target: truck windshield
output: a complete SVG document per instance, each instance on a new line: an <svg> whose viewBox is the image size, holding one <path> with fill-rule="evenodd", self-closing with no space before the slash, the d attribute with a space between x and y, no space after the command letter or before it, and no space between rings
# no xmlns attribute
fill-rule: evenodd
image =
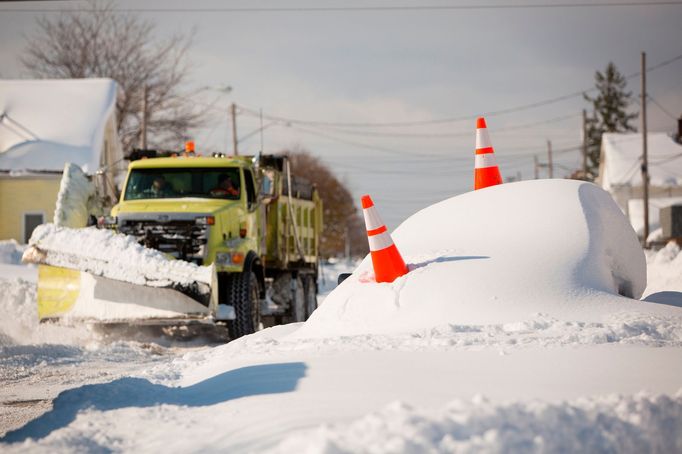
<svg viewBox="0 0 682 454"><path fill-rule="evenodd" d="M124 200L192 197L236 200L240 198L240 179L239 168L182 168L172 169L166 168L132 169L126 186Z"/></svg>

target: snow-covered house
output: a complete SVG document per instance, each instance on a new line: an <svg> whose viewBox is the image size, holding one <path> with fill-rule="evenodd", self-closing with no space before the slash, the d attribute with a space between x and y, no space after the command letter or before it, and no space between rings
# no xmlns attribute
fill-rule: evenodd
<svg viewBox="0 0 682 454"><path fill-rule="evenodd" d="M116 82L110 79L76 79L44 80L0 80L0 239L14 239L21 242L26 242L35 226L52 220L62 173L66 162L77 164L89 175L95 175L99 169L105 170L96 177L99 186L113 193L115 174L122 166L123 153L117 131L115 108L117 88Z"/></svg>
<svg viewBox="0 0 682 454"><path fill-rule="evenodd" d="M636 232L641 235L643 231L643 189L641 172L642 140L642 133L605 133L602 137L601 159L597 183L610 193L619 206L628 217ZM649 166L649 215L650 233L659 227L659 209L673 204L682 203L682 146L667 133L648 133L647 141Z"/></svg>

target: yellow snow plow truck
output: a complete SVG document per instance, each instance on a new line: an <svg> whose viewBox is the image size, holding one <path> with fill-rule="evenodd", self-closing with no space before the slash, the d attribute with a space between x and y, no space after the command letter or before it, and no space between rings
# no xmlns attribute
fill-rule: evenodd
<svg viewBox="0 0 682 454"><path fill-rule="evenodd" d="M38 292L39 313L42 318L82 318L110 323L173 324L226 322L232 339L251 333L260 327L305 320L316 307L319 241L322 224L322 203L314 186L305 180L292 178L288 157L271 155L228 157L220 154L210 157L180 156L148 150L133 152L119 201L99 223L99 228L67 229L56 227L35 233L24 260L40 264ZM69 242L57 237L73 229Z"/></svg>

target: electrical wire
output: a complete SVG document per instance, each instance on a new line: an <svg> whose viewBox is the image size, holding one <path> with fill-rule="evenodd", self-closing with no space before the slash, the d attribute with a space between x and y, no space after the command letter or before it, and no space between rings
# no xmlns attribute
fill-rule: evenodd
<svg viewBox="0 0 682 454"><path fill-rule="evenodd" d="M474 119L479 115L471 115L433 120L412 122L366 123L350 123L301 120L280 116L263 114L259 111L239 105L240 113L265 118L271 121L280 122L290 125L294 123L305 125L309 127L320 126L332 127L336 126L355 127L371 127L416 126L454 122ZM597 89L593 88L556 97L520 106L488 112L484 115L489 117L531 109L579 96ZM567 115L543 121L521 125L517 125L505 128L499 128L500 131L520 129L565 120L575 115ZM682 59L682 54L674 57L647 68L647 72L666 66ZM392 153L407 154L396 150L390 150L365 144L348 143L346 144ZM383 135L399 137L406 137L406 133L398 133L394 134L373 132L370 131L355 135L374 135L378 136ZM223 109L216 108L213 104L198 103L209 109L224 113ZM463 136L471 132L462 132L445 135L440 135L437 137L452 137ZM640 75L640 71L625 77L631 79ZM349 134L352 131L336 130L334 132ZM325 134L308 131L310 133L322 136ZM658 108L663 108L654 100ZM426 136L435 137L432 133ZM667 110L667 114L673 117ZM334 138L338 141L343 139ZM419 136L415 133L414 137Z"/></svg>
<svg viewBox="0 0 682 454"><path fill-rule="evenodd" d="M290 128L297 131L316 136L340 143L370 150L397 155L414 156L418 154L411 152L378 146L363 143L355 141L348 140L305 128L291 125ZM425 156L437 158L443 157L434 154L424 153L419 153L420 156Z"/></svg>
<svg viewBox="0 0 682 454"><path fill-rule="evenodd" d="M402 127L419 126L450 123L474 120L480 116L490 117L508 114L540 107L576 97L581 96L585 93L596 90L596 88L591 88L587 90L584 90L515 107L486 112L482 114L474 114L430 120L403 122L381 122L375 123L367 122L363 123L345 122L334 122L307 120L302 120L280 116L263 114L264 118L274 121L280 121L286 123L302 124L308 126L335 126L348 127L369 128L376 127L380 128L387 127ZM249 112L255 115L255 110L240 106L243 112Z"/></svg>
<svg viewBox="0 0 682 454"><path fill-rule="evenodd" d="M161 8L144 7L112 8L112 11L122 13L266 13L333 12L406 12L429 11L501 10L538 9L610 8L634 7L645 6L677 6L682 5L682 1L638 1L620 2L538 3L495 4L425 5L385 5L363 6L295 6L273 7L195 7ZM2 12L38 12L42 13L59 12L84 12L97 11L93 8L76 9L72 8L56 8L52 9L40 8L33 9L25 8L16 8L12 9L1 9Z"/></svg>
<svg viewBox="0 0 682 454"><path fill-rule="evenodd" d="M355 135L357 136L378 137L415 138L445 138L466 137L472 135L472 129L450 133L414 133L392 132L361 131L330 127L316 126L310 125L308 126L330 132ZM507 126L495 129L495 132L508 131L531 128L542 125L555 123L581 116L579 112L534 122ZM251 109L242 108L243 113L255 117L255 112Z"/></svg>
<svg viewBox="0 0 682 454"><path fill-rule="evenodd" d="M682 157L682 153L678 153L680 154L671 155L673 156L662 157L657 160L650 160L649 163L651 165L659 165L668 163L673 161L681 157Z"/></svg>
<svg viewBox="0 0 682 454"><path fill-rule="evenodd" d="M647 98L655 105L664 113L672 119L677 121L677 117L671 113L650 95L647 94Z"/></svg>
<svg viewBox="0 0 682 454"><path fill-rule="evenodd" d="M283 116L269 115L263 114L263 117L272 121L279 121L287 123L292 123L310 126L332 126L366 128L377 127L377 128L388 127L402 127L419 126L448 123L472 120L480 116L491 117L509 114L545 106L565 100L574 98L597 90L595 86L591 88L574 92L559 96L531 103L509 108L486 112L480 115L467 115L429 120L402 122L335 122L297 119ZM646 68L646 73L650 72L678 61L682 59L682 54ZM640 76L642 72L636 72L624 77L629 80ZM255 110L240 106L243 112L255 113Z"/></svg>
<svg viewBox="0 0 682 454"><path fill-rule="evenodd" d="M353 141L305 128L294 126L289 126L289 128L307 134L323 138L332 141L343 144L366 149L395 155L404 156L418 157L421 159L425 158L440 159L458 159L443 153L438 154L434 153L413 152L378 146L360 142ZM531 156L536 153L530 153L526 156ZM523 156L517 154L514 157ZM466 158L457 158L460 159L469 159L468 157Z"/></svg>

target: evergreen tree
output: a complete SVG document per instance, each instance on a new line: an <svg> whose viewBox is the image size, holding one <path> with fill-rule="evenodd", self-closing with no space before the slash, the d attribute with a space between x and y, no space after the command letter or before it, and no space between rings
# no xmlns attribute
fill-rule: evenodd
<svg viewBox="0 0 682 454"><path fill-rule="evenodd" d="M585 99L592 103L593 111L592 116L587 118L587 142L588 172L587 179L593 180L598 175L602 134L606 132L620 132L637 131L629 122L637 117L638 113L628 113L627 110L632 100L632 93L626 90L626 79L618 70L614 64L610 62L603 73L598 70L595 74L595 85L598 92L597 96L593 98L585 95Z"/></svg>

